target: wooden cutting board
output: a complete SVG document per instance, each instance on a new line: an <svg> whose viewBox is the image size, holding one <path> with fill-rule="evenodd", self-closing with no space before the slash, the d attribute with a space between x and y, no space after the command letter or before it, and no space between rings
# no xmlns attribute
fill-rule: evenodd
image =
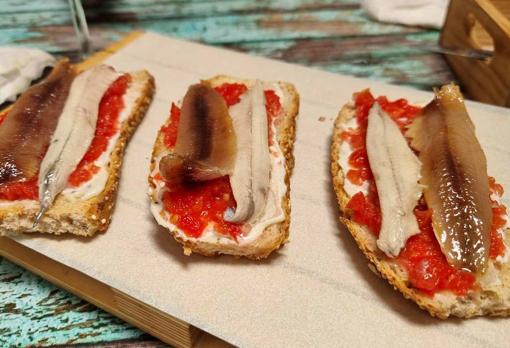
<svg viewBox="0 0 510 348"><path fill-rule="evenodd" d="M370 86L374 93L392 98L404 97L420 106L431 99L430 93L325 72L174 39L151 33L132 35L115 47L92 58L88 65L103 60L121 70L148 69L156 78L157 91L151 108L127 148L115 213L109 231L90 239L39 235L0 239L0 254L61 286L171 344L184 347L195 343L201 329L235 345L251 347L367 345L390 346L503 346L510 340L507 321L481 318L467 321L433 319L404 298L371 272L351 237L337 221L338 211L329 176L329 150L333 121L341 105L349 100L353 92ZM168 115L171 102L181 99L190 84L217 74L293 82L302 96L295 148L296 165L291 182L292 209L290 243L267 260L258 263L230 257L207 258L196 255L185 257L180 247L154 220L148 210L147 181L149 159L156 132ZM477 132L488 159L489 173L506 187L510 187L510 176L507 166L510 161L510 110L469 102L468 108L477 127ZM503 201L509 205L507 194Z"/></svg>

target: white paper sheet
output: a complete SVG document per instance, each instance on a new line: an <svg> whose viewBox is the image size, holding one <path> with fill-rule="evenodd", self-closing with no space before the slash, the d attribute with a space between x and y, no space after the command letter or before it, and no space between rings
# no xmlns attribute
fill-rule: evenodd
<svg viewBox="0 0 510 348"><path fill-rule="evenodd" d="M350 235L337 221L338 209L332 188L329 170L329 148L334 119L340 107L351 98L353 92L369 87L377 94L384 94L391 98L404 97L415 103L424 104L432 97L430 93L334 74L182 41L148 33L109 58L106 62L121 70L148 69L156 78L157 92L150 110L128 146L121 178L120 191L113 221L108 231L91 239L77 239L73 237L24 237L17 239L23 244L227 341L245 347L375 346L424 347L444 346L493 347L507 346L510 341L509 319L448 320L442 321L432 318L413 303L406 300L367 268L367 262ZM183 255L181 247L155 222L148 209L147 182L149 160L156 133L168 115L171 102L181 99L189 85L216 74L228 74L242 77L289 81L295 84L302 98L295 147L296 166L291 182L292 209L290 243L266 261L256 262L229 257L209 258L196 255L189 257ZM477 127L477 132L488 157L489 171L510 191L508 164L510 160L510 110L470 102L469 109ZM504 202L510 206L507 195Z"/></svg>

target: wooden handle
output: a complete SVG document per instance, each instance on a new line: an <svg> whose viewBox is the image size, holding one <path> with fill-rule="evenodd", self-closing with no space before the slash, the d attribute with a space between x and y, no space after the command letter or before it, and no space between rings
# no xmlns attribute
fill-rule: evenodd
<svg viewBox="0 0 510 348"><path fill-rule="evenodd" d="M442 46L465 48L479 48L473 37L472 32L477 21L486 31L494 43L494 57L487 61L483 61L461 57L451 56L446 57L452 68L468 93L473 98L480 101L505 106L510 106L510 76L508 72L510 64L510 22L500 10L489 0L451 0L446 21L442 31L440 42Z"/></svg>
<svg viewBox="0 0 510 348"><path fill-rule="evenodd" d="M494 6L495 5L488 0L476 0L476 3L481 11L476 11L467 15L479 21L484 28L494 41L494 57L490 63L490 64L498 66L504 62L508 63L510 58L510 21ZM470 36L471 42L473 38ZM507 72L508 74L508 66L507 64Z"/></svg>

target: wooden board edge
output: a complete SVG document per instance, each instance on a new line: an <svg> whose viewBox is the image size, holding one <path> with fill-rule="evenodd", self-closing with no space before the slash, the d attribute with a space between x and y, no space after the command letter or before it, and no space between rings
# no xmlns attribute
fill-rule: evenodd
<svg viewBox="0 0 510 348"><path fill-rule="evenodd" d="M56 261L17 242L7 237L0 237L0 256L44 278L58 286L93 304L152 335L176 347L192 347L196 342L201 331L185 322L144 303L85 274Z"/></svg>
<svg viewBox="0 0 510 348"><path fill-rule="evenodd" d="M490 0L450 0L448 11L439 41L440 45L448 47L478 48L472 37L471 32L475 27L476 22L483 27L492 38L494 45L494 56L486 61L450 55L446 55L446 60L457 77L462 83L463 87L470 97L478 101L506 107L510 107L510 79L507 72L510 61L510 54L506 48L510 43L510 22L495 6Z"/></svg>
<svg viewBox="0 0 510 348"><path fill-rule="evenodd" d="M130 43L141 37L145 33L142 31L132 31L118 41L114 43L102 50L94 53L88 58L84 61L76 64L77 69L80 71L90 68L101 63L111 55L115 53Z"/></svg>

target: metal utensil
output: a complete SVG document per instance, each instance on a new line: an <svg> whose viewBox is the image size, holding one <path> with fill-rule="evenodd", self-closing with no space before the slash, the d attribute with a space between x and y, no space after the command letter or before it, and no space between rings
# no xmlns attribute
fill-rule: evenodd
<svg viewBox="0 0 510 348"><path fill-rule="evenodd" d="M69 3L73 25L80 48L80 52L81 58L85 58L86 56L90 55L92 50L89 31L84 10L82 5L81 0L69 0Z"/></svg>
<svg viewBox="0 0 510 348"><path fill-rule="evenodd" d="M486 60L492 58L494 54L492 51L484 50L480 49L468 48L448 47L437 45L426 45L422 47L423 49L429 51L437 53L449 55L458 56L469 58L482 60Z"/></svg>

